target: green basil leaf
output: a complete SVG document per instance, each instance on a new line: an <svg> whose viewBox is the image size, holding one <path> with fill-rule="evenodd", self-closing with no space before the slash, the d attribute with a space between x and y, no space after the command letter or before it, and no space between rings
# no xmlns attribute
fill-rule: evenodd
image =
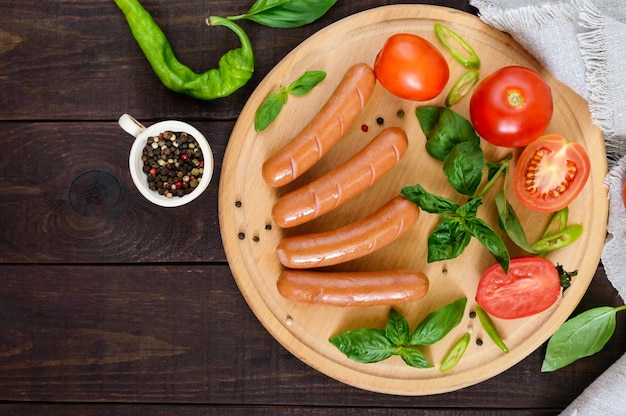
<svg viewBox="0 0 626 416"><path fill-rule="evenodd" d="M400 349L399 354L403 361L410 366L417 368L429 368L433 366L426 358L420 350L415 348L404 347Z"/></svg>
<svg viewBox="0 0 626 416"><path fill-rule="evenodd" d="M287 89L288 93L295 96L300 96L305 94L309 92L317 85L325 79L327 74L323 71L306 71L303 75L289 85Z"/></svg>
<svg viewBox="0 0 626 416"><path fill-rule="evenodd" d="M394 344L398 346L406 345L409 340L410 336L410 330L408 322L401 314L394 309L391 309L389 315L386 326L385 333L386 337Z"/></svg>
<svg viewBox="0 0 626 416"><path fill-rule="evenodd" d="M345 332L329 339L330 342L349 358L354 361L362 363L374 363L384 360L397 353L397 348L385 335L385 331L381 329L371 328L365 328Z"/></svg>
<svg viewBox="0 0 626 416"><path fill-rule="evenodd" d="M474 198L470 199L467 203L461 206L457 209L455 213L460 217L464 219L467 218L472 218L476 217L479 206L481 205L483 200L481 196L478 198Z"/></svg>
<svg viewBox="0 0 626 416"><path fill-rule="evenodd" d="M517 216L513 208L507 200L504 191L500 191L495 196L495 201L498 213L499 226L516 245L531 254L535 254L535 251L531 247L527 240L525 233Z"/></svg>
<svg viewBox="0 0 626 416"><path fill-rule="evenodd" d="M336 2L336 0L257 0L245 15L230 17L229 19L234 20L243 19L247 19L266 26L276 28L293 28L302 26L313 22L325 14Z"/></svg>
<svg viewBox="0 0 626 416"><path fill-rule="evenodd" d="M430 263L438 261L452 259L457 257L462 253L469 243L471 239L471 234L464 229L460 224L458 219L453 217L445 217L428 237L428 249L427 262Z"/></svg>
<svg viewBox="0 0 626 416"><path fill-rule="evenodd" d="M438 160L444 161L454 146L463 142L473 142L478 148L480 145L480 138L476 133L470 121L447 107L421 107L416 110L416 115L427 140L426 149L430 156Z"/></svg>
<svg viewBox="0 0 626 416"><path fill-rule="evenodd" d="M421 185L417 184L413 186L406 186L401 190L401 194L404 196L410 201L418 205L423 210L430 213L440 214L451 213L449 214L455 213L459 206L458 204L448 199L428 193Z"/></svg>
<svg viewBox="0 0 626 416"><path fill-rule="evenodd" d="M442 107L431 106L429 107L420 107L416 109L416 116L418 119L421 128L423 132L427 139L432 135L438 123Z"/></svg>
<svg viewBox="0 0 626 416"><path fill-rule="evenodd" d="M286 99L279 93L271 93L256 111L254 123L255 129L258 132L262 131L268 127L276 118L282 109Z"/></svg>
<svg viewBox="0 0 626 416"><path fill-rule="evenodd" d="M500 236L486 223L482 220L478 218L469 218L464 222L464 226L471 235L481 242L481 243L494 257L501 266L506 274L508 271L510 260L510 256L507 248Z"/></svg>
<svg viewBox="0 0 626 416"><path fill-rule="evenodd" d="M463 297L437 310L432 312L418 325L411 338L410 345L417 346L426 346L431 345L440 340L462 321L464 314L467 298Z"/></svg>
<svg viewBox="0 0 626 416"><path fill-rule="evenodd" d="M488 176L487 174L488 180L492 180L495 176L501 172L501 168L504 164L508 164L509 160L509 159L504 160L506 161L494 163L488 161L484 164L486 164L488 171Z"/></svg>
<svg viewBox="0 0 626 416"><path fill-rule="evenodd" d="M459 193L470 196L475 193L482 180L484 165L484 156L480 147L474 142L464 142L455 144L444 161L443 170L450 185Z"/></svg>
<svg viewBox="0 0 626 416"><path fill-rule="evenodd" d="M567 321L553 334L548 343L545 357L541 367L541 372L550 372L566 366L581 358L590 356L600 351L612 336L616 325L616 312L625 309L626 305L616 308L606 306L590 309Z"/></svg>

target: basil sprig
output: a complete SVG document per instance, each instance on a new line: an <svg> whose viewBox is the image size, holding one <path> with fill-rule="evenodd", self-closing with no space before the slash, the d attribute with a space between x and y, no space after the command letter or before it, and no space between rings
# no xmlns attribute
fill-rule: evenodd
<svg viewBox="0 0 626 416"><path fill-rule="evenodd" d="M336 0L257 0L246 13L241 15L228 17L229 20L234 20L247 19L266 26L274 28L293 28L302 26L313 22L325 14L336 2Z"/></svg>
<svg viewBox="0 0 626 416"><path fill-rule="evenodd" d="M601 350L612 336L616 326L616 312L626 309L626 304L618 307L610 307L606 306L594 308L586 311L567 321L553 334L548 343L546 354L541 368L541 372L550 372L566 366L581 358L593 355Z"/></svg>
<svg viewBox="0 0 626 416"><path fill-rule="evenodd" d="M485 222L476 216L478 208L482 202L482 197L472 198L465 205L460 205L446 198L429 193L421 185L417 185L404 187L401 192L406 198L418 205L424 211L443 216L442 220L428 238L428 254L427 259L429 263L458 257L464 250L469 243L472 237L476 238L493 256L506 273L509 266L510 256L505 244L498 234Z"/></svg>
<svg viewBox="0 0 626 416"><path fill-rule="evenodd" d="M294 81L287 87L281 86L278 92L272 93L266 98L257 111L255 115L254 125L257 132L264 130L274 121L288 100L288 95L300 96L304 95L311 91L314 87L324 80L327 74L322 71L306 71L304 74Z"/></svg>
<svg viewBox="0 0 626 416"><path fill-rule="evenodd" d="M443 170L451 186L459 193L470 196L474 194L481 182L485 163L483 153L480 147L480 139L469 120L452 110L445 107L432 106L417 108L416 114L423 132L427 138L426 149L430 156L444 163Z"/></svg>
<svg viewBox="0 0 626 416"><path fill-rule="evenodd" d="M417 368L428 368L433 366L424 355L419 347L429 346L444 338L450 331L460 323L463 317L467 301L466 297L460 299L432 312L420 323L411 335L408 320L394 309L390 310L385 329L375 328L366 328L351 330L330 338L329 341L351 360L362 363L373 363L382 361L394 355L400 356L407 365Z"/></svg>

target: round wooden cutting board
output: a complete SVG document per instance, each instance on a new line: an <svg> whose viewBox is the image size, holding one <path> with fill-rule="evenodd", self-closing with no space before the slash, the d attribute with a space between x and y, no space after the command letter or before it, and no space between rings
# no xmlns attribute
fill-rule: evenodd
<svg viewBox="0 0 626 416"><path fill-rule="evenodd" d="M608 204L603 182L607 169L603 138L598 128L592 125L585 101L553 77L526 51L509 36L485 25L476 16L442 7L418 5L396 5L374 9L354 15L327 27L306 40L281 61L260 84L245 106L233 130L223 163L219 196L220 225L225 250L236 282L253 312L272 335L295 356L319 371L344 383L371 391L402 395L424 395L452 391L490 378L513 366L540 346L567 319L579 302L595 273L605 238ZM481 78L505 65L523 65L539 71L551 85L555 106L553 119L547 132L561 134L570 140L580 142L588 151L592 164L592 172L583 193L570 205L570 223L582 223L584 235L573 244L547 256L551 260L579 273L563 296L547 311L525 319L493 320L511 352L504 354L489 338L478 321L469 316L475 305L475 291L482 272L495 261L493 257L474 239L460 257L447 261L426 263L427 237L439 221L439 216L422 212L416 224L398 240L373 254L332 268L347 271L403 268L421 270L430 277L430 290L424 299L395 308L408 319L412 330L429 313L462 297L468 297L463 321L442 340L421 350L434 366L425 370L409 367L397 355L376 364L360 364L347 358L327 340L347 330L367 327L384 328L390 307L333 307L293 303L281 297L276 288L276 280L282 268L275 251L282 236L314 231L330 230L368 215L400 192L402 187L419 183L428 191L460 202L464 199L447 184L441 164L430 157L424 149L425 139L415 115L416 107L426 105L443 105L444 96L464 70L437 41L434 32L435 22L442 23L461 35L476 50L482 61ZM416 103L394 97L378 85L360 117L335 147L312 169L292 184L278 189L268 186L262 178L261 167L265 159L287 142L315 115L332 92L349 66L360 61L373 65L376 55L388 37L399 32L419 34L440 48L450 67L450 81L441 96L429 102ZM307 224L287 230L282 229L271 220L272 205L279 196L318 177L352 155L384 128L390 126L403 127L409 136L409 149L399 165L364 193L337 209ZM254 128L255 112L267 96L292 82L307 70L323 70L328 77L307 95L298 97L291 96L275 122L263 132L257 133ZM531 242L539 238L551 215L527 210L508 195ZM441 373L438 368L446 352L467 331L471 332L471 343L458 365L451 372ZM496 188L485 195L478 214L497 231L497 214L493 198ZM514 164L520 151L494 147L483 141L481 145L488 161L498 161L512 153ZM452 109L468 118L468 96ZM506 239L512 258L525 254Z"/></svg>

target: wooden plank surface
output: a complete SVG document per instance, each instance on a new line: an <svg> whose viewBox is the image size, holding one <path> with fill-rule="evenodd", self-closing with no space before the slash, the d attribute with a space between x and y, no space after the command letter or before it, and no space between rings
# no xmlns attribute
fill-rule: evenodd
<svg viewBox="0 0 626 416"><path fill-rule="evenodd" d="M249 95L274 65L299 43L327 25L356 12L396 2L340 1L319 21L300 29L278 30L243 21L257 54L257 67L251 83L228 99L212 102L196 101L163 88L142 56L119 10L112 1L0 1L0 212L0 413L9 415L38 414L108 415L121 414L319 415L324 414L408 415L427 408L434 415L545 415L558 413L626 350L625 320L618 315L617 331L602 352L551 374L539 372L546 345L512 368L489 381L448 394L415 398L376 394L346 386L304 365L273 339L246 305L228 268L219 233L217 209L219 170L230 132ZM216 174L208 192L193 204L171 211L150 206L134 189L126 165L131 142L115 121L124 111L147 123L176 117L197 125L209 139L215 153ZM248 9L253 1L145 0L144 4L167 33L181 61L200 71L214 66L222 52L237 45L235 37L224 29L208 28L202 23L207 14L234 15ZM622 304L600 267L577 311L596 306ZM428 2L475 13L466 0Z"/></svg>
<svg viewBox="0 0 626 416"><path fill-rule="evenodd" d="M570 401L622 353L626 332L622 319L618 319L618 330L602 353L554 373L539 372L545 348L540 348L524 361L500 375L481 384L451 393L417 398L383 395L353 388L328 378L299 361L276 342L260 324L242 299L226 265L203 265L154 265L146 266L50 265L38 267L26 265L5 265L0 269L3 289L0 293L0 388L2 400L47 402L184 403L220 405L245 404L281 406L312 406L452 408L557 408ZM607 284L601 269L579 308L584 309L601 304L618 304L619 300Z"/></svg>

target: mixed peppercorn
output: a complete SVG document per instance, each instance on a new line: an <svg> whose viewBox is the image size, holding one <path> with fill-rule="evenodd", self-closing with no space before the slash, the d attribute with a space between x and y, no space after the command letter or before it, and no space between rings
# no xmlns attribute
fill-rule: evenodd
<svg viewBox="0 0 626 416"><path fill-rule="evenodd" d="M161 195L171 198L175 196L181 197L192 192L198 186L203 174L204 164L203 155L200 146L194 137L184 132L165 131L156 136L148 137L147 141L142 153L143 169L147 176L148 185L150 189L157 192Z"/></svg>

